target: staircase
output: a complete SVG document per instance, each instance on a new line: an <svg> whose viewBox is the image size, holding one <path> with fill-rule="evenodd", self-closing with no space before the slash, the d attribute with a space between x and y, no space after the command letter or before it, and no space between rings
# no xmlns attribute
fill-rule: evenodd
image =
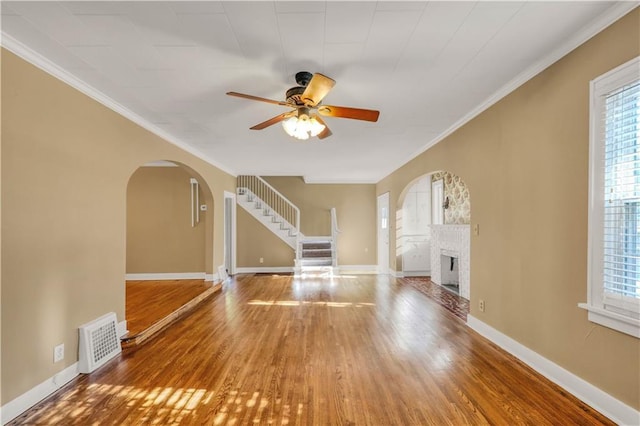
<svg viewBox="0 0 640 426"><path fill-rule="evenodd" d="M310 274L333 275L334 269L337 265L333 241L331 237L307 237L300 239L298 252L299 254L296 261L296 267L293 269L296 275Z"/></svg>
<svg viewBox="0 0 640 426"><path fill-rule="evenodd" d="M335 208L331 210L332 226L332 232L330 236L305 236L300 231L300 212L298 208L259 176L239 176L237 182L237 203L296 252L294 271L295 275L317 274L332 275L337 265L337 229Z"/></svg>

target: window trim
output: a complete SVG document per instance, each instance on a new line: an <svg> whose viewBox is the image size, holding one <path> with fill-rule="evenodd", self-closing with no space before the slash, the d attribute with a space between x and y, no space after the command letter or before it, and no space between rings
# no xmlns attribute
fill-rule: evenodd
<svg viewBox="0 0 640 426"><path fill-rule="evenodd" d="M604 180L602 138L601 126L599 122L603 96L637 80L640 73L640 56L639 56L596 78L590 82L589 165L588 245L587 298L587 303L578 303L579 307L588 310L588 317L590 321L635 337L640 339L640 319L618 312L605 309L602 292L603 283L596 278L602 275L602 267L603 251L601 239L597 238L603 231Z"/></svg>

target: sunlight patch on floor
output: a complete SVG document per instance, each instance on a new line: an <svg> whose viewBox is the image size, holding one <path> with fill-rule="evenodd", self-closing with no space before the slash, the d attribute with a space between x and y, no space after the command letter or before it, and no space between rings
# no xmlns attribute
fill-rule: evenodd
<svg viewBox="0 0 640 426"><path fill-rule="evenodd" d="M360 302L362 303L344 302L318 301L314 302L308 301L296 301L290 300L280 301L270 300L272 301L255 300L251 300L246 304L250 305L265 306L317 306L340 307L356 307L375 306L375 303Z"/></svg>

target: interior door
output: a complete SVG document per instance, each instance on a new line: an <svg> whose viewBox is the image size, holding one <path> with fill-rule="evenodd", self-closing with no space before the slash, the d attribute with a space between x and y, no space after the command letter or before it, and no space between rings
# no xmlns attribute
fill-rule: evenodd
<svg viewBox="0 0 640 426"><path fill-rule="evenodd" d="M377 239L378 271L381 274L389 274L389 196L388 192L377 197Z"/></svg>

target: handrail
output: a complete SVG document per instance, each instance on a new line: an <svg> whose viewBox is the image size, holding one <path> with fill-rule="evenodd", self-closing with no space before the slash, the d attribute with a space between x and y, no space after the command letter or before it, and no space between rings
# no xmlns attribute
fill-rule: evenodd
<svg viewBox="0 0 640 426"><path fill-rule="evenodd" d="M337 268L337 261L338 255L337 250L337 246L338 233L342 232L338 229L337 214L336 209L334 206L331 210L331 234L333 246L333 266Z"/></svg>
<svg viewBox="0 0 640 426"><path fill-rule="evenodd" d="M266 207L264 209L266 213L270 209L295 227L297 236L300 232L300 209L296 206L283 195L262 178L258 176L250 176L245 175L237 177L237 188L246 188L266 203Z"/></svg>
<svg viewBox="0 0 640 426"><path fill-rule="evenodd" d="M341 232L339 228L338 229L337 219L337 215L336 208L334 207L332 208L331 209L331 224L332 230L331 228L332 237L335 237L337 233Z"/></svg>

